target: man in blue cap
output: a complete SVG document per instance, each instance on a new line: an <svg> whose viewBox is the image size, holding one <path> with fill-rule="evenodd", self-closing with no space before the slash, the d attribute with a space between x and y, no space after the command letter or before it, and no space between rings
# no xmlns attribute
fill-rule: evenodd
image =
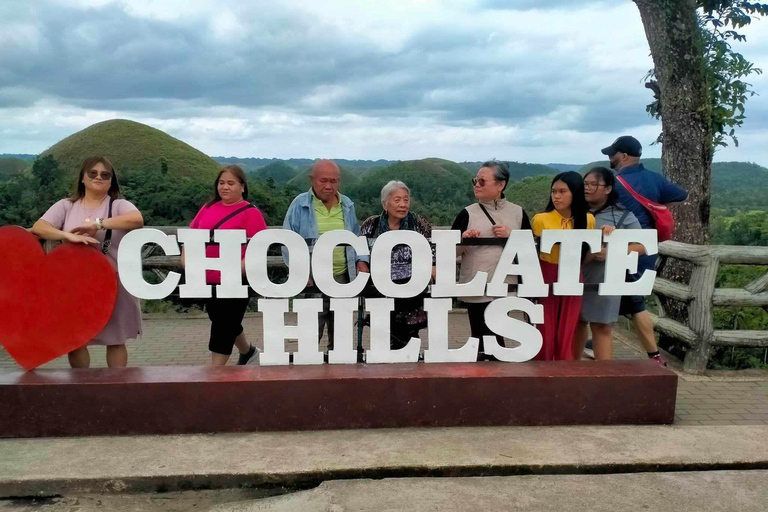
<svg viewBox="0 0 768 512"><path fill-rule="evenodd" d="M658 204L666 204L684 201L688 195L687 191L668 180L660 174L647 170L640 162L642 151L642 145L636 138L626 135L617 138L612 144L600 151L609 157L610 167L638 194ZM622 296L620 314L631 318L639 338L646 350L649 358L656 360L662 366L667 366L660 355L654 334L652 321L645 307L645 300L643 296ZM616 191L619 201L634 214L644 229L655 229L654 219L645 208L624 186L621 181L616 180ZM640 255L638 262L638 273L631 277L636 280L648 269L655 269L656 255Z"/></svg>

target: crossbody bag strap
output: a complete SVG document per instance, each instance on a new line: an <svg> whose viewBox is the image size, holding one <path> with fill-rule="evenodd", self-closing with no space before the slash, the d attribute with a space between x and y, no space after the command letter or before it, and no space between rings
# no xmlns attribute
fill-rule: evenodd
<svg viewBox="0 0 768 512"><path fill-rule="evenodd" d="M229 214L220 220L214 227L210 229L210 236L209 234L210 239L213 239L214 231L222 226L226 222L237 215L251 208L256 208L253 204L249 203L244 206Z"/></svg>
<svg viewBox="0 0 768 512"><path fill-rule="evenodd" d="M112 230L107 228L104 240L102 244L102 253L106 255L108 252L111 244ZM112 217L113 204L114 200L111 196L110 198L108 208L108 219Z"/></svg>
<svg viewBox="0 0 768 512"><path fill-rule="evenodd" d="M483 212L487 217L493 226L497 225L496 224L496 223L487 210L481 203L478 203L479 206Z"/></svg>
<svg viewBox="0 0 768 512"><path fill-rule="evenodd" d="M617 229L621 229L623 227L623 223L627 216L629 215L630 211L628 210L624 210L624 212L617 223L616 226Z"/></svg>
<svg viewBox="0 0 768 512"><path fill-rule="evenodd" d="M635 199L639 202L645 207L641 200L649 201L648 199L641 195L632 188L621 176L617 175L616 178L621 182L624 187L633 197Z"/></svg>

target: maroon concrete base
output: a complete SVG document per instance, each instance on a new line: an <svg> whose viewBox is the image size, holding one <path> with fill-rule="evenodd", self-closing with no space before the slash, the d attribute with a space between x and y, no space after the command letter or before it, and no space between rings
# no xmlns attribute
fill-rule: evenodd
<svg viewBox="0 0 768 512"><path fill-rule="evenodd" d="M20 437L196 433L431 426L435 427L458 426L617 424L668 424L673 422L678 376L650 361L493 363L351 365L300 367L153 367L118 369L65 370L0 373L0 437Z"/></svg>

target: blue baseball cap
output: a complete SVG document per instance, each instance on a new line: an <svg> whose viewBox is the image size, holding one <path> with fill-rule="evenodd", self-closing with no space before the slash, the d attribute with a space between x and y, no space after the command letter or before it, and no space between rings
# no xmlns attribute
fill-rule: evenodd
<svg viewBox="0 0 768 512"><path fill-rule="evenodd" d="M624 153L630 156L636 157L640 157L642 153L642 145L637 139L628 135L618 137L610 146L601 149L601 153L610 157L617 153Z"/></svg>

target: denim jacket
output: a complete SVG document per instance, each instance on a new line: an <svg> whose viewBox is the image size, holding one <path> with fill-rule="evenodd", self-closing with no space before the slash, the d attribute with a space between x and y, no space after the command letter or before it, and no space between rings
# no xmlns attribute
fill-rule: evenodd
<svg viewBox="0 0 768 512"><path fill-rule="evenodd" d="M311 189L306 192L298 195L292 202L287 211L282 228L296 232L305 239L315 239L319 237ZM359 236L361 231L355 211L354 204L346 195L340 194L344 223L344 228ZM345 246L345 252L350 280L356 277L356 265L357 261L369 262L369 256L358 256L352 246ZM284 246L282 252L284 260L288 265L288 252ZM313 250L310 245L310 255Z"/></svg>

